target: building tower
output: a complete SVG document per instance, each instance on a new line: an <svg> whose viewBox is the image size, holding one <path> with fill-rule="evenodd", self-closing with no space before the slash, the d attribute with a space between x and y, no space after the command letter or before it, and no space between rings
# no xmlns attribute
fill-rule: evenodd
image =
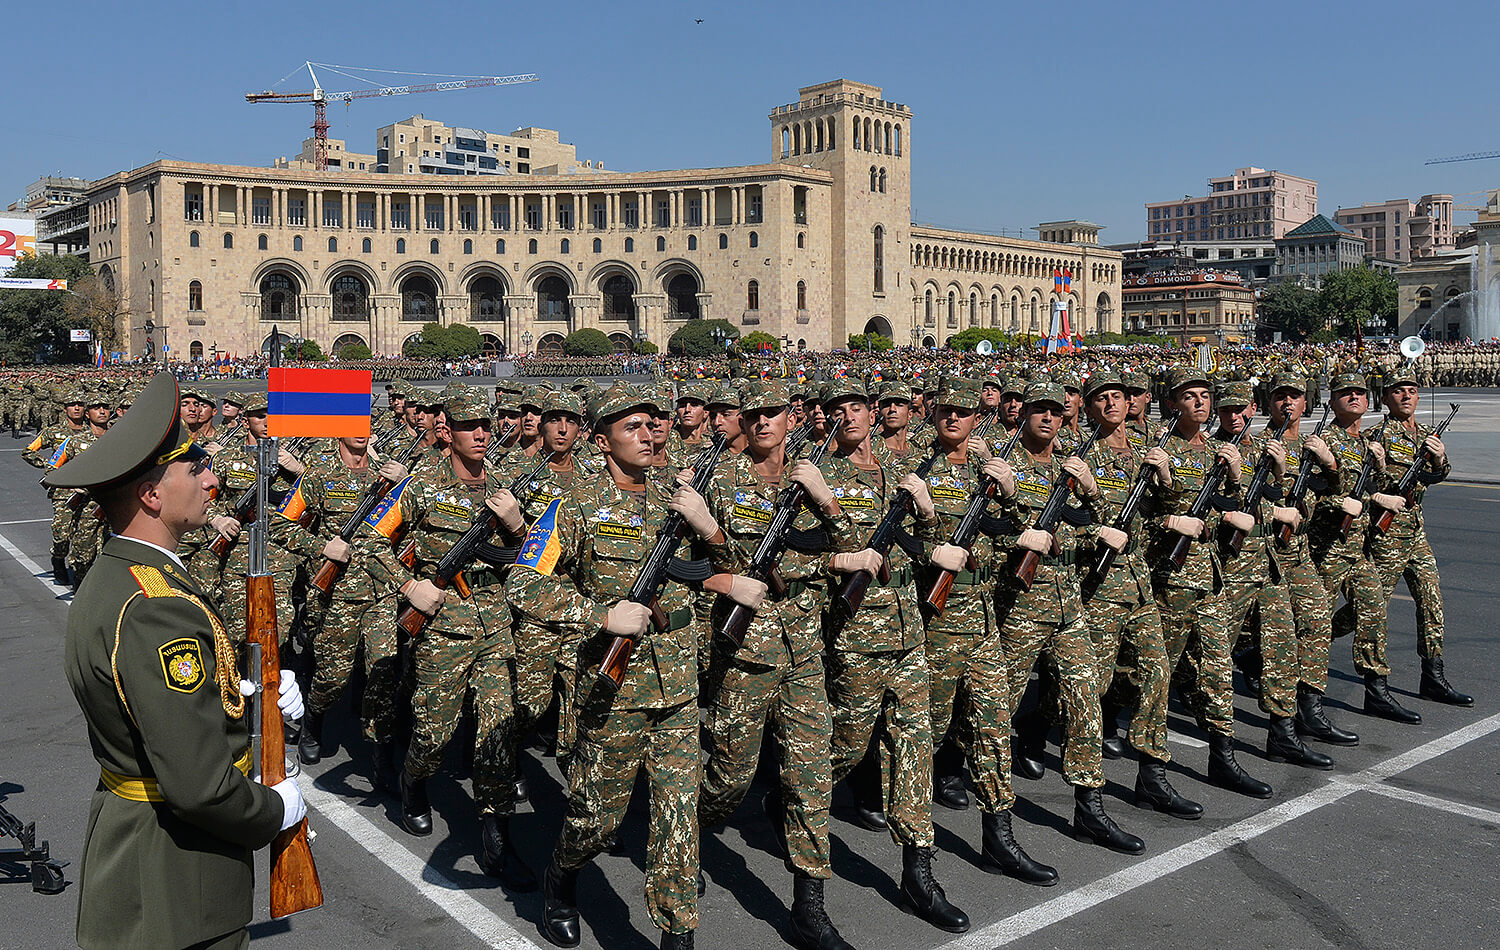
<svg viewBox="0 0 1500 950"><path fill-rule="evenodd" d="M910 344L912 290L903 284L910 270L908 234L911 220L910 163L911 110L905 105L883 100L881 87L847 80L836 80L800 88L798 102L772 110L772 161L826 170L832 174L830 225L831 298L827 315L832 347L844 347L850 334L879 331L901 345Z"/></svg>

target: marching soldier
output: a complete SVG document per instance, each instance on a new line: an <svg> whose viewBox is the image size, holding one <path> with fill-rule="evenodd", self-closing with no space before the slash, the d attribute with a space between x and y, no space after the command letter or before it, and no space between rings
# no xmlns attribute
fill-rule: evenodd
<svg viewBox="0 0 1500 950"><path fill-rule="evenodd" d="M44 427L22 453L23 460L34 467L45 469L56 469L63 465L71 455L73 441L86 436L89 428L85 421L86 398L79 389L65 397L64 421L56 426ZM48 489L48 495L53 507L51 559L54 583L63 588L70 585L67 561L73 512L66 503L72 493Z"/></svg>

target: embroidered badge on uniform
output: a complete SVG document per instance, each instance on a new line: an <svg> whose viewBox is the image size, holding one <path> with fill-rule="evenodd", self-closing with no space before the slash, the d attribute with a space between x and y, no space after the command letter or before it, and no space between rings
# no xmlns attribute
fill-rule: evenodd
<svg viewBox="0 0 1500 950"><path fill-rule="evenodd" d="M205 669L198 640L189 637L175 639L159 647L158 651L164 674L165 683L169 689L184 693L193 693L205 681Z"/></svg>

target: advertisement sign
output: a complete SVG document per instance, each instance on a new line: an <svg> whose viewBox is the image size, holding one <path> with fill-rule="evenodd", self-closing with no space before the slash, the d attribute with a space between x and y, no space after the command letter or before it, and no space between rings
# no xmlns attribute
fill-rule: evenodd
<svg viewBox="0 0 1500 950"><path fill-rule="evenodd" d="M81 342L86 343L92 341L92 335L90 330L86 329L70 329L70 342L78 343Z"/></svg>
<svg viewBox="0 0 1500 950"><path fill-rule="evenodd" d="M24 255L35 254L35 224L34 219L0 215L0 276L6 275Z"/></svg>
<svg viewBox="0 0 1500 950"><path fill-rule="evenodd" d="M16 278L0 276L0 289L64 290L68 290L68 281L64 279L30 278Z"/></svg>

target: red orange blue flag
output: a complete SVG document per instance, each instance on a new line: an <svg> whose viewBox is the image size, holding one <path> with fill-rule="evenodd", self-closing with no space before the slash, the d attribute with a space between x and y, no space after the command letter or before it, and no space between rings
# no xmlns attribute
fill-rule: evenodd
<svg viewBox="0 0 1500 950"><path fill-rule="evenodd" d="M271 368L268 380L268 427L270 435L276 437L357 437L370 435L371 371L320 369Z"/></svg>

